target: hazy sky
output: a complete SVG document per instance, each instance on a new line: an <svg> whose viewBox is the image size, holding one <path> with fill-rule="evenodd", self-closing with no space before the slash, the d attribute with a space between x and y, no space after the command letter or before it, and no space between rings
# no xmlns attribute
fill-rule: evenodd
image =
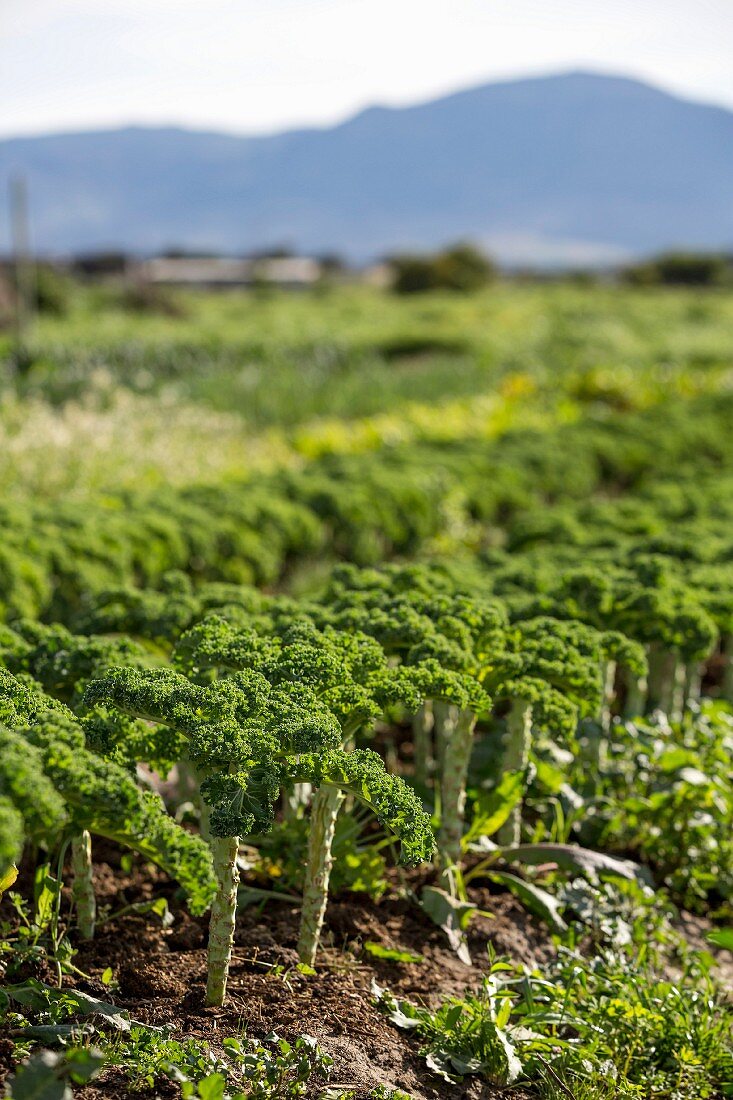
<svg viewBox="0 0 733 1100"><path fill-rule="evenodd" d="M265 131L303 123L330 123L369 103L408 103L488 79L581 67L641 76L685 95L733 106L733 0L0 0L0 135L107 126L128 122L169 122L246 132Z"/></svg>

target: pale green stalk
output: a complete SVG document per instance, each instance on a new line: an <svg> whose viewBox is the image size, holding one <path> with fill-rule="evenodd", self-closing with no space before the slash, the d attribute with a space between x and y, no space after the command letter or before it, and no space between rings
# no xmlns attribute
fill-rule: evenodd
<svg viewBox="0 0 733 1100"><path fill-rule="evenodd" d="M444 863L449 866L458 864L461 854L461 845L464 829L467 775L472 750L476 716L472 710L458 710L455 720L443 727L444 747L441 781L441 822L438 840L438 845Z"/></svg>
<svg viewBox="0 0 733 1100"><path fill-rule="evenodd" d="M72 894L76 909L76 917L78 930L81 937L87 940L94 938L96 918L96 902L94 890L91 838L89 831L85 830L71 840L71 864L73 876Z"/></svg>
<svg viewBox="0 0 733 1100"><path fill-rule="evenodd" d="M211 836L209 829L210 808L202 802L201 833L209 844L217 886L211 909L209 929L206 1004L217 1007L224 1004L235 928L239 877L238 864L239 838L235 836L219 838Z"/></svg>
<svg viewBox="0 0 733 1100"><path fill-rule="evenodd" d="M733 704L733 634L726 635L723 651L725 655L725 662L722 689L722 697Z"/></svg>
<svg viewBox="0 0 733 1100"><path fill-rule="evenodd" d="M220 1006L224 1003L235 927L239 876L237 861L239 845L239 837L216 838L212 836L209 840L217 886L217 891L212 904L209 928L208 965L206 1004L212 1006Z"/></svg>
<svg viewBox="0 0 733 1100"><path fill-rule="evenodd" d="M644 715L646 710L647 688L647 676L637 677L628 671L625 676L626 688L626 696L623 715L627 719L633 719Z"/></svg>
<svg viewBox="0 0 733 1100"><path fill-rule="evenodd" d="M434 721L433 705L431 700L425 700L414 715L412 721L414 772L415 782L426 788L434 770L435 764L433 753L433 736Z"/></svg>
<svg viewBox="0 0 733 1100"><path fill-rule="evenodd" d="M669 716L671 721L679 723L682 719L685 711L686 699L686 667L684 663L678 659L675 665L673 680L672 701Z"/></svg>
<svg viewBox="0 0 733 1100"><path fill-rule="evenodd" d="M325 785L318 788L312 804L306 871L298 948L299 957L302 963L312 967L315 962L316 954L327 907L329 880L333 863L332 848L337 817L344 797L341 791L336 787Z"/></svg>
<svg viewBox="0 0 733 1100"><path fill-rule="evenodd" d="M442 775L446 743L450 742L453 730L458 719L459 710L456 706L437 699L433 704L435 763L438 774Z"/></svg>
<svg viewBox="0 0 733 1100"><path fill-rule="evenodd" d="M615 684L617 667L615 660L602 661L601 673L603 686L603 690L599 720L599 730L592 747L593 755L593 762L598 769L602 770L606 767L608 754L608 741L613 721L613 710L615 695Z"/></svg>
<svg viewBox="0 0 733 1100"><path fill-rule="evenodd" d="M177 801L179 805L187 802L196 800L198 790L195 770L188 760L180 760L175 767L175 781Z"/></svg>
<svg viewBox="0 0 733 1100"><path fill-rule="evenodd" d="M312 785L308 783L295 783L292 788L284 793L283 802L283 812L285 819L290 821L302 818L312 796Z"/></svg>
<svg viewBox="0 0 733 1100"><path fill-rule="evenodd" d="M699 703L701 698L702 682L704 666L702 662L696 661L688 662L684 667L684 678L682 687L684 702L684 709L688 708L692 705Z"/></svg>
<svg viewBox="0 0 733 1100"><path fill-rule="evenodd" d="M606 735L610 734L613 718L613 708L615 697L615 686L617 666L615 661L608 660L603 663L602 669L603 691L600 719L601 730Z"/></svg>
<svg viewBox="0 0 733 1100"><path fill-rule="evenodd" d="M675 698L678 676L678 662L677 655L672 651L663 649L656 644L649 647L649 665L647 707L648 713L658 708L671 718L675 707Z"/></svg>
<svg viewBox="0 0 733 1100"><path fill-rule="evenodd" d="M501 773L525 772L528 765L531 742L532 714L531 704L520 698L514 698L506 718L506 729L501 767ZM513 808L509 817L497 832L497 843L502 846L515 846L521 842L522 803L520 799Z"/></svg>

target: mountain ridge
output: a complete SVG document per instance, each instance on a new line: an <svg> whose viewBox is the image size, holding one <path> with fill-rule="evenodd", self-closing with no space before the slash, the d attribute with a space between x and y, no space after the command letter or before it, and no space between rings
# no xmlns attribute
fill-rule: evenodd
<svg viewBox="0 0 733 1100"><path fill-rule="evenodd" d="M144 253L174 246L237 252L283 244L305 251L338 251L358 261L400 249L432 248L461 237L472 237L506 262L531 262L532 256L572 263L574 256L601 262L667 247L727 248L733 241L733 206L726 181L733 178L733 112L723 107L692 102L632 78L579 71L489 83L405 107L374 105L335 125L248 136L173 126L136 126L0 140L0 184L18 171L28 177L36 248L55 253L117 247Z"/></svg>

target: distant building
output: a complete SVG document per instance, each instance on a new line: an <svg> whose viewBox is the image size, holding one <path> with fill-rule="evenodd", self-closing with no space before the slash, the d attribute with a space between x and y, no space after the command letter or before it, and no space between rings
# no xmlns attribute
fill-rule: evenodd
<svg viewBox="0 0 733 1100"><path fill-rule="evenodd" d="M201 257L178 256L174 257L158 257L141 263L136 270L136 277L143 282L176 286L223 288L251 286L263 283L285 288L297 289L315 284L322 275L321 265L314 259L306 257L280 257L249 259L242 259L222 257Z"/></svg>
<svg viewBox="0 0 733 1100"><path fill-rule="evenodd" d="M295 288L314 284L320 279L323 273L321 264L313 258L292 256L262 259L253 262L254 279L284 287Z"/></svg>

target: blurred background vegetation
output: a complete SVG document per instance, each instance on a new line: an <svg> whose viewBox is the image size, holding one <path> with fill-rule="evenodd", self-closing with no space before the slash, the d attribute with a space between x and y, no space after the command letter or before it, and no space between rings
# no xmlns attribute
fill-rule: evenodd
<svg viewBox="0 0 733 1100"><path fill-rule="evenodd" d="M323 451L352 451L415 437L450 438L494 433L510 426L574 416L591 404L623 411L668 397L727 388L733 378L733 296L727 261L719 256L668 255L607 276L580 272L549 278L516 271L510 279L471 246L459 245L433 256L399 257L380 267L379 278L346 272L336 257L324 258L315 277L297 290L258 278L248 287L177 286L125 272L124 257L95 257L64 269L41 263L34 268L34 317L21 347L14 328L12 280L0 282L0 478L7 494L73 495L134 485L209 481L297 463Z"/></svg>

